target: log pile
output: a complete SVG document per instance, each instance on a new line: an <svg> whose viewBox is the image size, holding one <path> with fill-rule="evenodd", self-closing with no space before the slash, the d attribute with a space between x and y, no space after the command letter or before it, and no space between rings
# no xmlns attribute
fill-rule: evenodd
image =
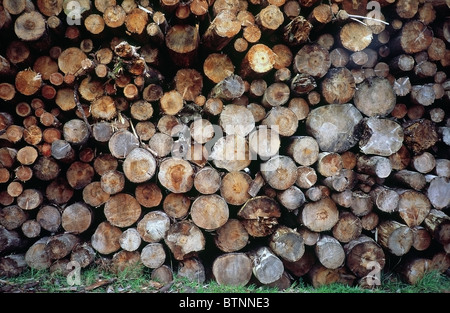
<svg viewBox="0 0 450 313"><path fill-rule="evenodd" d="M121 271L130 266L142 265L152 273L152 278L168 282L174 274L198 281L213 279L224 285L244 285L250 282L285 288L301 277L315 286L336 282L373 287L382 272L395 272L411 285L432 268L444 273L450 266L450 120L449 116L450 80L447 76L450 59L450 2L442 0L319 1L315 0L231 0L89 1L3 0L0 4L0 100L0 276L16 276L28 268L69 273L76 261L82 269L105 261L112 271Z"/></svg>

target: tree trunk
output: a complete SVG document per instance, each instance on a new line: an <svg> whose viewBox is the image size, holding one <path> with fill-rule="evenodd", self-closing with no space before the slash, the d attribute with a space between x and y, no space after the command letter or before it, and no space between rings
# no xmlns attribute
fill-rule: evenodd
<svg viewBox="0 0 450 313"><path fill-rule="evenodd" d="M378 236L378 242L381 246L385 248L391 253L395 255L400 256L404 255L411 249L413 242L413 233L411 229L406 225L400 223L393 220L387 220L382 222L377 226Z"/></svg>
<svg viewBox="0 0 450 313"><path fill-rule="evenodd" d="M165 242L171 251L173 255L176 260L184 260L195 255L205 249L205 238L202 232L192 221L188 220L172 223L164 239Z"/></svg>
<svg viewBox="0 0 450 313"><path fill-rule="evenodd" d="M281 215L281 212L278 203L272 198L265 196L256 196L256 197L249 199L241 208L238 212L237 215L250 235L254 237L263 237L271 234L275 231L274 227L278 224L278 219Z"/></svg>
<svg viewBox="0 0 450 313"><path fill-rule="evenodd" d="M229 215L229 209L226 201L221 196L214 194L210 195L202 195L196 198L193 202L191 208L191 217L193 222L199 227L206 230L214 230L224 225L228 221Z"/></svg>
<svg viewBox="0 0 450 313"><path fill-rule="evenodd" d="M251 278L253 268L252 264L252 260L244 253L234 252L230 252L219 256L215 259L212 266L212 270L214 278L219 285L242 286L247 285Z"/></svg>

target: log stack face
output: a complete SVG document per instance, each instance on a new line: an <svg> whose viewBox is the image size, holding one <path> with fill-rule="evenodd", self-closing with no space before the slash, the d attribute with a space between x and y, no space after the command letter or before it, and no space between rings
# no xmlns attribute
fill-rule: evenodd
<svg viewBox="0 0 450 313"><path fill-rule="evenodd" d="M51 270L62 262L77 261L84 268L95 263L95 255L110 259L112 272L134 264L150 268L156 276L172 277L173 273L198 281L214 278L219 284L244 285L252 281L271 286L285 286L302 277L314 286L339 282L353 285L374 286L373 273L398 271L407 283L413 283L430 268L445 272L450 265L450 80L448 76L450 61L449 1L380 1L372 7L351 0L313 1L164 1L79 1L80 8L73 12L63 1L4 1L0 6L0 106L0 276L16 276L27 268Z"/></svg>

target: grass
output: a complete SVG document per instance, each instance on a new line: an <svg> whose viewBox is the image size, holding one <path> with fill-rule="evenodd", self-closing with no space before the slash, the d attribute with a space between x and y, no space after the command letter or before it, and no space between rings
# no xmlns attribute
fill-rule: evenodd
<svg viewBox="0 0 450 313"><path fill-rule="evenodd" d="M144 293L156 293L160 292L173 293L295 293L450 293L450 278L444 274L436 271L430 271L414 285L402 282L400 278L391 273L381 276L381 285L371 289L337 283L314 288L301 278L297 279L288 289L282 290L272 287L249 284L245 286L222 286L213 280L201 283L191 281L183 277L174 277L172 284L164 285L151 279L150 274L141 268L125 270L115 274L109 271L105 271L95 268L87 268L80 272L79 281L74 285L74 276L66 276L59 274L50 274L48 270L27 270L19 276L10 278L0 277L0 292L13 293Z"/></svg>

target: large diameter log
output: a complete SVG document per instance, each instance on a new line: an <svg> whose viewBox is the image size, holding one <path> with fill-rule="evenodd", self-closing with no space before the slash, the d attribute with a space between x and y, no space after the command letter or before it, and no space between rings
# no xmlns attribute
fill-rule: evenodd
<svg viewBox="0 0 450 313"><path fill-rule="evenodd" d="M345 263L352 273L361 278L365 277L370 274L373 269L373 264L377 264L381 271L385 267L386 257L385 253L382 247L372 238L366 235L362 235L355 239L344 245L344 249L346 254L346 259ZM367 279L371 279L369 276Z"/></svg>
<svg viewBox="0 0 450 313"><path fill-rule="evenodd" d="M122 234L122 230L118 227L114 226L107 221L104 221L98 224L91 238L92 247L100 254L108 255L118 251L121 247L120 246L120 238Z"/></svg>
<svg viewBox="0 0 450 313"><path fill-rule="evenodd" d="M222 179L222 182L220 186L220 194L228 204L235 205L242 205L251 197L248 193L252 179L247 173L240 171L234 171L225 174Z"/></svg>
<svg viewBox="0 0 450 313"><path fill-rule="evenodd" d="M141 148L135 148L127 155L122 165L124 174L129 181L136 183L141 183L147 181L151 179L155 173L156 169L156 161L154 157L148 150Z"/></svg>
<svg viewBox="0 0 450 313"><path fill-rule="evenodd" d="M320 78L324 77L327 73L331 65L331 62L328 50L317 44L307 44L302 47L297 53L294 58L294 71L297 73L304 73L310 75L315 78Z"/></svg>
<svg viewBox="0 0 450 313"><path fill-rule="evenodd" d="M227 222L216 230L216 235L214 238L214 243L221 251L226 252L235 252L240 250L248 244L249 240L249 235L247 231L241 221L237 219L230 218Z"/></svg>
<svg viewBox="0 0 450 313"><path fill-rule="evenodd" d="M137 230L142 240L149 243L156 242L163 240L167 233L169 229L170 225L170 220L168 215L164 212L159 210L155 210L147 213L138 221L137 226Z"/></svg>
<svg viewBox="0 0 450 313"><path fill-rule="evenodd" d="M448 208L450 205L450 181L448 177L439 176L432 179L429 184L427 190L427 196L429 200L434 208L440 210Z"/></svg>
<svg viewBox="0 0 450 313"><path fill-rule="evenodd" d="M191 207L191 217L193 222L199 227L206 230L214 230L224 225L228 221L229 215L229 210L228 205L225 200L221 196L214 194L210 195L202 195L195 199Z"/></svg>
<svg viewBox="0 0 450 313"><path fill-rule="evenodd" d="M272 283L277 280L281 277L284 271L284 266L281 260L266 246L261 247L256 249L249 252L248 255L252 262L253 269L253 273L260 283L264 284L268 284Z"/></svg>
<svg viewBox="0 0 450 313"><path fill-rule="evenodd" d="M294 185L297 179L297 167L294 162L290 157L281 155L276 155L260 165L261 173L265 181L273 188L279 190L285 190Z"/></svg>
<svg viewBox="0 0 450 313"><path fill-rule="evenodd" d="M183 193L188 191L192 189L194 182L194 171L192 165L188 161L171 157L164 160L160 163L158 175L158 179L161 184L171 192L179 193Z"/></svg>
<svg viewBox="0 0 450 313"><path fill-rule="evenodd" d="M238 212L237 215L240 220L249 234L254 237L263 237L271 234L275 231L275 227L278 223L278 218L281 217L281 211L277 201L267 196L258 196L248 200L241 208Z"/></svg>
<svg viewBox="0 0 450 313"><path fill-rule="evenodd" d="M61 234L57 234L49 237L45 249L49 256L51 260L61 259L69 255L77 244L81 241L79 237L73 234L69 233L63 233Z"/></svg>
<svg viewBox="0 0 450 313"><path fill-rule="evenodd" d="M203 47L211 51L220 51L238 34L241 29L241 24L237 18L236 14L229 10L222 10L215 16L213 20L209 25L206 31L202 36Z"/></svg>
<svg viewBox="0 0 450 313"><path fill-rule="evenodd" d="M178 24L172 26L168 31L165 37L165 42L168 49L169 54L174 65L186 68L191 67L195 64L196 57L198 52L198 48L200 40L199 32L197 28L188 24Z"/></svg>
<svg viewBox="0 0 450 313"><path fill-rule="evenodd" d="M305 204L299 217L299 221L311 231L320 232L324 231L331 230L338 221L339 217L339 212L335 203L331 198L327 197L315 202L310 202Z"/></svg>
<svg viewBox="0 0 450 313"><path fill-rule="evenodd" d="M404 132L401 126L394 121L382 118L371 117L363 120L362 125L363 128L361 137L359 143L359 147L362 152L367 155L372 154L382 156L389 156L397 152L402 147L404 136Z"/></svg>
<svg viewBox="0 0 450 313"><path fill-rule="evenodd" d="M209 156L213 161L214 165L219 168L222 168L230 172L243 170L250 165L251 161L251 157L248 142L246 138L235 134L221 137L215 142L210 155Z"/></svg>
<svg viewBox="0 0 450 313"><path fill-rule="evenodd" d="M354 102L356 107L365 115L370 117L373 116L377 116L384 117L391 113L395 106L396 102L396 96L390 83L386 78L378 77L374 77L363 82L364 83L359 84L354 96Z"/></svg>
<svg viewBox="0 0 450 313"><path fill-rule="evenodd" d="M283 260L290 262L295 262L299 260L303 255L305 251L305 247L304 243L303 238L300 233L288 227L280 225L270 237L269 242L269 246L274 253Z"/></svg>
<svg viewBox="0 0 450 313"><path fill-rule="evenodd" d="M109 198L105 204L104 209L104 213L107 221L111 223L113 226L122 227L126 227L130 226L136 222L140 218L142 209L139 203L136 198L129 194L121 192L113 195Z"/></svg>
<svg viewBox="0 0 450 313"><path fill-rule="evenodd" d="M401 219L405 222L407 226L411 228L415 226L418 226L422 223L429 213L431 208L431 204L427 196L420 192L415 190L403 190L405 191L399 191L398 213Z"/></svg>
<svg viewBox="0 0 450 313"><path fill-rule="evenodd" d="M329 152L343 152L350 149L358 143L359 139L357 130L357 126L363 118L363 117L359 110L350 103L344 104L331 104L322 106L311 111L306 120L306 130L308 134L315 138L321 150Z"/></svg>
<svg viewBox="0 0 450 313"><path fill-rule="evenodd" d="M14 253L15 254L6 255L0 258L0 275L6 277L15 277L19 275L25 271L28 267L28 266L25 260L25 254L23 253L16 254Z"/></svg>
<svg viewBox="0 0 450 313"><path fill-rule="evenodd" d="M419 20L410 20L403 26L400 33L398 37L391 41L391 49L395 51L399 50L408 54L412 54L420 52L426 50L431 45L433 37L433 33L431 28L430 28Z"/></svg>
<svg viewBox="0 0 450 313"><path fill-rule="evenodd" d="M425 219L422 225L429 231L432 236L432 238L441 244L446 252L449 253L450 249L450 217L443 211L435 209L431 209L430 212Z"/></svg>
<svg viewBox="0 0 450 313"><path fill-rule="evenodd" d="M25 254L25 260L28 266L33 269L40 270L44 270L49 268L52 264L52 260L45 249L48 240L51 237L45 236L40 238L31 245L27 250Z"/></svg>
<svg viewBox="0 0 450 313"><path fill-rule="evenodd" d="M192 221L188 220L177 222L172 224L169 229L164 240L167 245L171 251L173 255L176 260L181 260L186 259L204 250L205 248L205 238L200 228L195 225Z"/></svg>
<svg viewBox="0 0 450 313"><path fill-rule="evenodd" d="M413 233L411 229L406 225L398 222L394 220L387 220L382 222L377 226L377 230L378 238L377 242L391 253L397 256L401 256L406 254L411 248L413 243Z"/></svg>
<svg viewBox="0 0 450 313"><path fill-rule="evenodd" d="M345 258L345 254L344 249L340 242L335 238L331 236L327 235L322 235L318 241L315 246L315 252L318 259L321 264L327 268L332 269L336 269L340 267L344 264Z"/></svg>
<svg viewBox="0 0 450 313"><path fill-rule="evenodd" d="M348 103L352 99L355 94L356 89L356 85L354 77L350 70L345 67L339 67L337 68L331 68L326 75L323 80L321 86L322 94L326 102L330 104L341 104Z"/></svg>
<svg viewBox="0 0 450 313"><path fill-rule="evenodd" d="M224 106L219 118L219 123L222 128L227 135L231 135L236 134L244 137L250 133L255 127L255 123L253 115L249 109L244 106L233 104L229 104Z"/></svg>
<svg viewBox="0 0 450 313"><path fill-rule="evenodd" d="M66 207L62 213L61 218L61 225L65 231L74 233L75 234L79 234L83 233L88 230L92 223L94 218L92 210L88 205L80 201L81 202L76 202Z"/></svg>
<svg viewBox="0 0 450 313"><path fill-rule="evenodd" d="M407 148L414 154L419 154L428 149L434 146L438 141L439 137L435 123L429 120L424 118L419 118L421 119L413 120L408 122L403 125L404 137L404 143Z"/></svg>
<svg viewBox="0 0 450 313"><path fill-rule="evenodd" d="M248 284L251 278L253 268L251 259L244 253L239 253L236 252L232 253L228 253L218 256L214 261L212 267L212 272L215 280L219 285L234 286L244 286Z"/></svg>

